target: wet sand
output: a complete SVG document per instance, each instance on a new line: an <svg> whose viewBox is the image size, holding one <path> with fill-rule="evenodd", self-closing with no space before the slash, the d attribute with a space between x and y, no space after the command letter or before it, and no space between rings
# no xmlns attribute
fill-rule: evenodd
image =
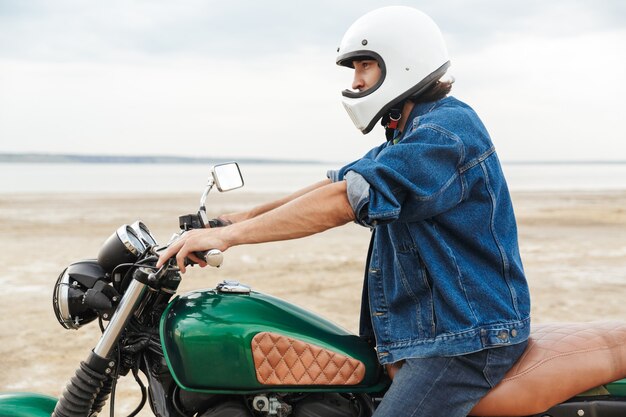
<svg viewBox="0 0 626 417"><path fill-rule="evenodd" d="M73 195L0 195L0 260L3 267L0 271L0 391L32 391L58 396L80 362L94 346L99 336L98 325L93 323L77 331L64 330L57 322L51 307L52 287L58 275L70 262L95 257L101 244L119 225L140 219L147 224L160 242L164 242L178 229L178 215L197 211L198 195L99 196L87 194ZM532 294L533 322L615 320L626 320L626 190L594 193L570 192L515 193L513 197L518 223L521 251ZM309 238L292 241L232 248L225 253L225 265L219 269L192 268L184 277L179 293L201 288L208 288L225 279L236 279L258 290L283 298L324 316L353 332L357 330L362 278L370 231L353 223ZM227 194L210 195L210 216L240 210L270 199L271 195L234 191ZM126 378L120 383L115 415L128 415L140 399L133 378ZM140 416L152 415L146 406Z"/></svg>

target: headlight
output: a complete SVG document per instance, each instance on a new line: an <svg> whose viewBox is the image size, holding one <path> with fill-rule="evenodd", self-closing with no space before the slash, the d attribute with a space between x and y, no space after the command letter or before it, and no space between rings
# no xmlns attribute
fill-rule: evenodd
<svg viewBox="0 0 626 417"><path fill-rule="evenodd" d="M92 321L100 315L106 319L110 318L119 299L119 295L105 278L105 272L96 260L86 260L71 264L61 274L57 280L53 292L53 309L60 324L67 329L76 329Z"/></svg>
<svg viewBox="0 0 626 417"><path fill-rule="evenodd" d="M106 272L111 273L115 267L121 264L128 263L133 263L138 260L140 256L147 248L139 236L138 232L129 225L123 225L107 239L101 248L98 255L98 262Z"/></svg>

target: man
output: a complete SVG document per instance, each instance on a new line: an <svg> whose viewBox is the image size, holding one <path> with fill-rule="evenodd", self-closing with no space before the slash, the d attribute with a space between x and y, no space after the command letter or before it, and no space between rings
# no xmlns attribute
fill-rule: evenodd
<svg viewBox="0 0 626 417"><path fill-rule="evenodd" d="M380 362L396 373L392 384L374 416L465 416L484 394L499 382L525 348L530 329L530 308L529 293L518 249L516 224L509 194L494 147L482 122L470 107L448 95L452 82L441 80L450 64L440 28L424 13L408 7L387 7L365 14L348 29L338 50L337 64L355 69L352 89L343 91L343 104L358 129L365 134L381 119L386 129L387 141L360 159L328 174L329 178L283 199L246 212L222 216L233 224L224 228L196 230L186 234L160 257L159 266L174 254L183 273L185 256L203 264L192 252L216 248L222 250L237 245L300 238L353 221L373 229L364 286L360 334L375 344Z"/></svg>

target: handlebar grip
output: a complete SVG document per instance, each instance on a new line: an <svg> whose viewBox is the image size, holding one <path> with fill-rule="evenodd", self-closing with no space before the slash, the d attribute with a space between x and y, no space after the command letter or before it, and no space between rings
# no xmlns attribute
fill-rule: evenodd
<svg viewBox="0 0 626 417"><path fill-rule="evenodd" d="M216 249L210 249L212 250L193 252L197 257L206 261L209 266L216 267L221 267L223 260L223 254L220 250ZM185 259L188 264L196 264L193 262L188 258Z"/></svg>
<svg viewBox="0 0 626 417"><path fill-rule="evenodd" d="M208 265L215 267L219 267L222 265L223 259L223 252L218 249L211 249L205 254L204 258Z"/></svg>

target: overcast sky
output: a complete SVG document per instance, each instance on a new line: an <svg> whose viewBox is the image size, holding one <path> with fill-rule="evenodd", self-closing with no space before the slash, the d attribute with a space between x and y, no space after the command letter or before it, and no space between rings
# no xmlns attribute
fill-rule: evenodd
<svg viewBox="0 0 626 417"><path fill-rule="evenodd" d="M625 108L626 86L626 2L621 0L549 1L456 0L387 2L371 0L333 1L168 1L0 0L0 152L45 152L56 153L281 158L350 161L384 140L380 128L365 136L357 131L342 107L340 91L351 84L351 72L334 64L336 49L345 30L358 17L371 9L390 4L414 5L432 16L442 29L450 51L455 82L452 94L474 107L485 122L502 160L626 160Z"/></svg>

